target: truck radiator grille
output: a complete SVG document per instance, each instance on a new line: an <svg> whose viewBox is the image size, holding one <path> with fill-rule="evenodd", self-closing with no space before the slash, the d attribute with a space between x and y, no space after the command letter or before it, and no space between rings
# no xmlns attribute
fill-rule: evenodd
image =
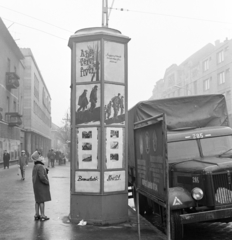
<svg viewBox="0 0 232 240"><path fill-rule="evenodd" d="M232 173L228 171L229 172L223 173L217 173L213 174L213 179L215 194L215 199L216 205L219 205L232 203Z"/></svg>

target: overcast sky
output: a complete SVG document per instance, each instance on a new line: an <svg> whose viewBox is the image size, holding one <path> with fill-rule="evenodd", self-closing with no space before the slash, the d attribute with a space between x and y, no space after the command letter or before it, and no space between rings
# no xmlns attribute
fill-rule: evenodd
<svg viewBox="0 0 232 240"><path fill-rule="evenodd" d="M122 34L132 38L128 44L129 50L128 58L129 68L128 76L129 86L129 108L138 102L150 98L156 81L163 78L166 69L174 63L179 64L208 43L214 43L218 39L222 41L232 38L232 0L130 0L115 0L113 8L122 9L126 11L111 10L109 22L109 27L119 30ZM67 45L70 36L77 30L90 27L101 27L102 19L102 0L0 0L0 15L19 46L31 49L52 98L52 121L60 127L70 104L71 58L71 51ZM112 0L108 0L108 6L111 6Z"/></svg>

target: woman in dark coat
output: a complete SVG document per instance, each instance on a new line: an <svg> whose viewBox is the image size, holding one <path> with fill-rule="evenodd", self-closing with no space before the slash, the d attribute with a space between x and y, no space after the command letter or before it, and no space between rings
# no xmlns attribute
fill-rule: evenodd
<svg viewBox="0 0 232 240"><path fill-rule="evenodd" d="M50 201L51 201L50 189L49 180L47 174L47 170L44 165L45 161L38 151L37 151L33 153L31 157L34 162L34 166L32 174L33 185L35 200L35 220L39 220L43 221L48 220L50 219L44 214L45 208L45 202ZM39 213L40 210L40 215Z"/></svg>

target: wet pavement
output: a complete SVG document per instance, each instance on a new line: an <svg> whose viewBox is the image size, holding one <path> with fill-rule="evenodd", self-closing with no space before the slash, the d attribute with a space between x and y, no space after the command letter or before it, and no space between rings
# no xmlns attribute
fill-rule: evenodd
<svg viewBox="0 0 232 240"><path fill-rule="evenodd" d="M32 179L31 175L32 171L33 163L29 163L29 166L26 170L26 177L25 181L22 181L20 176L17 175L17 166L10 166L10 169L0 169L0 240L85 240L130 240L138 239L136 219L136 213L128 206L128 222L121 224L105 226L92 226L94 225L79 226L69 221L68 217L70 209L70 168L69 163L60 166L56 165L55 168L50 168L49 176L51 191L52 201L45 203L45 214L51 219L44 222L34 221L34 197L32 185ZM141 240L163 240L167 238L155 227L142 217L141 218Z"/></svg>

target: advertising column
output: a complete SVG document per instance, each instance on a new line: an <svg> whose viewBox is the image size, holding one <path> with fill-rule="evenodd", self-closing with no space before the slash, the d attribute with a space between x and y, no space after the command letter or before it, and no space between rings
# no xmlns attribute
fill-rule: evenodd
<svg viewBox="0 0 232 240"><path fill-rule="evenodd" d="M70 37L69 46L72 51L72 74L71 97L71 127L72 131L71 148L71 193L70 216L71 221L76 222L83 220L93 224L106 224L123 222L127 220L127 147L126 145L127 137L127 44L130 39L114 29L100 27L80 30Z"/></svg>

